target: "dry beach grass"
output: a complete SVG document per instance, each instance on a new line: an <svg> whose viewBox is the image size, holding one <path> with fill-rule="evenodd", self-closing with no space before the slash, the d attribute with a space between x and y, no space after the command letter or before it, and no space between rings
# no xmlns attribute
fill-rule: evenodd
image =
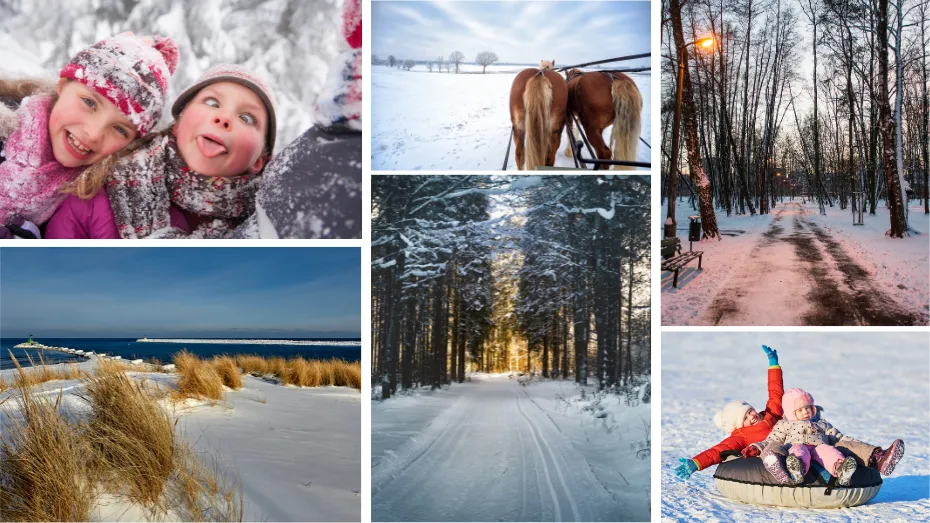
<svg viewBox="0 0 930 523"><path fill-rule="evenodd" d="M213 361L213 365L219 374L223 384L227 387L234 389L240 389L242 386L242 378L240 370L232 358L226 355L215 357Z"/></svg>
<svg viewBox="0 0 930 523"><path fill-rule="evenodd" d="M107 364L98 365L95 375L87 380L84 397L91 406L92 412L87 432L88 439L94 447L96 460L101 479L116 489L123 485L128 489L126 496L134 502L147 506L154 506L160 498L174 466L175 442L174 425L168 414L158 404L150 393L116 366Z"/></svg>
<svg viewBox="0 0 930 523"><path fill-rule="evenodd" d="M45 382L57 380L80 379L84 375L79 369L78 365L73 363L54 366L46 365L40 352L39 355L39 365L36 365L31 356L27 352L26 356L31 366L26 369L19 368L18 362L11 352L9 353L19 369L13 379L12 383L7 382L0 377L0 391L10 388L24 386L29 387Z"/></svg>
<svg viewBox="0 0 930 523"><path fill-rule="evenodd" d="M173 394L174 398L179 400L187 398L199 398L213 400L220 400L223 396L223 381L220 374L211 362L203 360L185 350L175 355L174 361L178 375L177 387Z"/></svg>
<svg viewBox="0 0 930 523"><path fill-rule="evenodd" d="M34 394L24 371L17 363L19 378L10 400L0 408L0 499L3 521L88 521L93 515L100 495L111 495L143 507L148 517L200 521L242 521L242 493L237 481L228 481L215 460L209 461L195 453L190 443L175 435L175 423L157 401L158 394L124 373L125 364L99 360L94 373L84 378L84 392L80 396L90 407L89 415L70 412L62 405L62 392L55 397Z"/></svg>
<svg viewBox="0 0 930 523"><path fill-rule="evenodd" d="M322 360L307 360L302 357L294 357L287 359L276 357L266 359L256 355L236 355L236 362L243 372L260 376L273 375L281 380L281 384L309 387L328 386L345 386L361 389L361 362L348 362L340 359Z"/></svg>
<svg viewBox="0 0 930 523"><path fill-rule="evenodd" d="M60 410L61 394L54 402L50 396L35 395L26 383L24 371L16 361L20 378L18 388L19 395L13 398L13 404L4 406L0 434L0 504L3 521L88 521L93 507L94 470L90 462L90 447L81 436L82 427L69 422Z"/></svg>

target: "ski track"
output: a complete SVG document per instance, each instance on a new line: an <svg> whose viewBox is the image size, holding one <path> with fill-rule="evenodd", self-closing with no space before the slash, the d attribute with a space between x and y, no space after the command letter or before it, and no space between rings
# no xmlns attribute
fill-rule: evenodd
<svg viewBox="0 0 930 523"><path fill-rule="evenodd" d="M587 461L523 387L512 381L491 379L457 385L442 394L453 403L440 411L420 437L411 437L391 459L374 458L372 476L372 521L581 521L614 520L619 503L591 472Z"/></svg>
<svg viewBox="0 0 930 523"><path fill-rule="evenodd" d="M818 225L807 219L805 209L794 201L788 206L782 206L776 210L768 227L751 251L747 261L735 270L708 304L697 323L701 325L882 325L905 326L926 323L926 318L910 313L882 290L868 271L855 261L842 246ZM785 230L789 227L783 218L791 218L790 232Z"/></svg>

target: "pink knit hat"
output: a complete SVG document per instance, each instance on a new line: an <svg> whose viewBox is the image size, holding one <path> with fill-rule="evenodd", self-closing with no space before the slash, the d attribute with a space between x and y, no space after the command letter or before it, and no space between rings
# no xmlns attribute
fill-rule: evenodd
<svg viewBox="0 0 930 523"><path fill-rule="evenodd" d="M209 85L219 82L228 81L240 84L252 90L263 102L267 110L269 119L266 134L266 149L269 153L273 152L276 136L276 118L275 109L276 103L274 94L268 82L259 75L240 65L232 64L218 64L206 70L194 85L186 89L172 105L172 114L176 119L183 110L186 105L200 90Z"/></svg>
<svg viewBox="0 0 930 523"><path fill-rule="evenodd" d="M782 402L785 418L790 421L797 421L796 411L805 406L814 404L814 400L811 394L799 388L793 388L786 391L783 396Z"/></svg>
<svg viewBox="0 0 930 523"><path fill-rule="evenodd" d="M149 37L139 37L130 32L124 32L101 41L79 52L60 72L60 77L75 80L94 90L115 105L137 128L137 135L141 137L148 133L160 118L165 104L169 78L173 73L178 62L178 50L173 40L157 36Z"/></svg>

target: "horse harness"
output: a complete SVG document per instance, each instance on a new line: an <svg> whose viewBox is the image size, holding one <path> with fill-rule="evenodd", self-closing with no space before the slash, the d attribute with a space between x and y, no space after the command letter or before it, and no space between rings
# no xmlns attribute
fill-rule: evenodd
<svg viewBox="0 0 930 523"><path fill-rule="evenodd" d="M573 74L570 73L567 80L570 81L576 78L586 74L593 73L601 73L607 76L612 82L620 79L620 77L615 74L614 75L615 71L590 71L586 72L582 71L578 71Z"/></svg>

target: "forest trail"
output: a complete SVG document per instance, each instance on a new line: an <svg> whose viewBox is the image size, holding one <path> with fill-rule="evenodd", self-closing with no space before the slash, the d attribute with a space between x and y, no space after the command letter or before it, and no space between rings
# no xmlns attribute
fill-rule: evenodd
<svg viewBox="0 0 930 523"><path fill-rule="evenodd" d="M914 325L920 321L918 315L910 313L880 289L869 272L853 260L841 243L828 232L806 218L807 212L799 203L791 202L775 210L771 223L753 248L744 265L735 269L730 278L712 299L697 324L707 325Z"/></svg>
<svg viewBox="0 0 930 523"><path fill-rule="evenodd" d="M595 476L588 461L527 391L516 380L498 379L475 379L472 383L456 384L443 394L441 407L416 409L429 419L402 420L397 424L404 432L372 430L372 521L612 521L622 514L623 505Z"/></svg>

